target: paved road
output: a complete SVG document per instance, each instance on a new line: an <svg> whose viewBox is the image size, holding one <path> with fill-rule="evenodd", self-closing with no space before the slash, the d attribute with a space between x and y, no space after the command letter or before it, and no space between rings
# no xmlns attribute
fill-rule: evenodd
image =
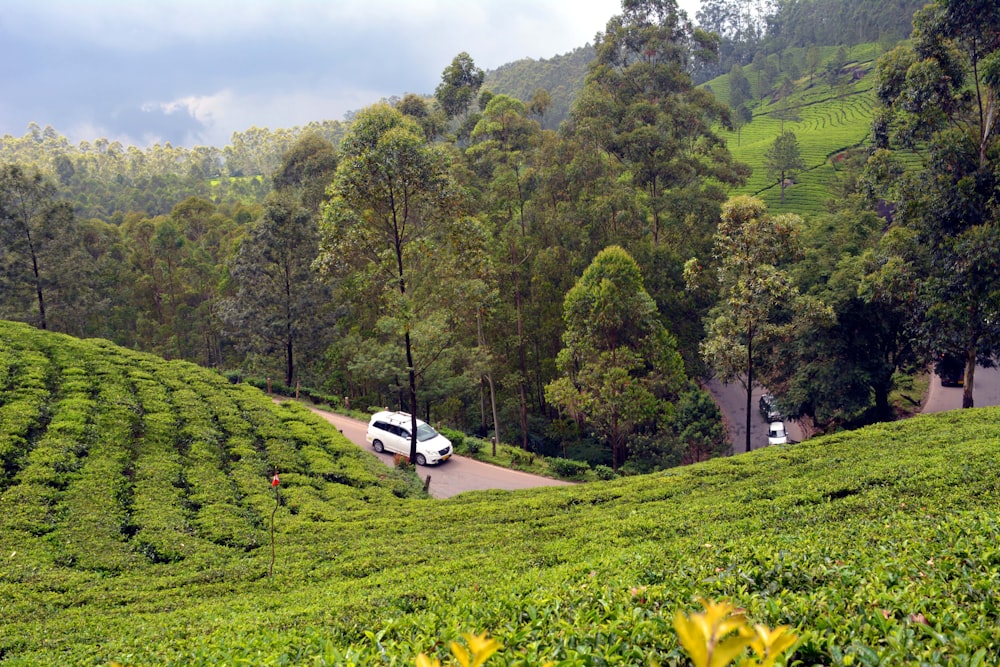
<svg viewBox="0 0 1000 667"><path fill-rule="evenodd" d="M707 384L707 388L719 406L727 425L734 453L741 453L745 452L746 432L746 392L739 382L724 384L713 378ZM752 392L751 413L751 449L759 449L767 446L767 423L757 407L763 390L757 386ZM804 438L800 424L786 420L785 425L791 440L800 441Z"/></svg>
<svg viewBox="0 0 1000 667"><path fill-rule="evenodd" d="M733 443L735 453L743 453L745 446L745 391L739 383L723 384L714 379L706 384L719 406L727 423L730 438ZM1000 405L1000 368L977 367L974 385L974 402L976 407L995 406ZM942 387L939 378L932 376L927 397L921 412L926 413L939 412L961 408L963 388L959 387ZM767 424L756 408L763 389L757 387L752 394L751 441L752 450L765 447L767 442ZM799 441L803 440L803 432L798 422L786 421L786 427L792 440Z"/></svg>
<svg viewBox="0 0 1000 667"><path fill-rule="evenodd" d="M973 399L975 407L983 407L1000 405L1000 368L985 368L980 366L976 368L973 390ZM963 387L942 387L938 376L932 376L928 391L928 395L921 412L926 413L940 412L962 408Z"/></svg>
<svg viewBox="0 0 1000 667"><path fill-rule="evenodd" d="M466 491L495 489L513 490L545 486L561 486L571 483L495 466L462 456L454 456L449 460L439 465L416 468L422 480L431 475L429 494L435 498L447 498ZM365 441L368 423L310 407L313 412L330 422L350 440L391 467L394 463L392 454L374 452Z"/></svg>

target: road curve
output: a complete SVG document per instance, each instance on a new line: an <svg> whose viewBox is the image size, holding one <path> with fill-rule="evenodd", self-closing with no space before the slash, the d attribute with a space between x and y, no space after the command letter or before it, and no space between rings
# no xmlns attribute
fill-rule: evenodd
<svg viewBox="0 0 1000 667"><path fill-rule="evenodd" d="M456 455L441 465L417 467L417 471L422 480L430 476L429 494L435 498L448 498L466 491L499 489L504 490L514 490L546 486L563 486L571 483L508 469ZM330 422L351 441L389 466L393 465L393 454L374 452L366 441L367 423L362 421L307 406L313 412Z"/></svg>
<svg viewBox="0 0 1000 667"><path fill-rule="evenodd" d="M715 379L706 382L706 387L715 400L724 416L732 446L732 454L744 453L746 444L746 391L739 382L725 384ZM758 410L758 403L763 390L758 386L752 391L751 438L751 449L755 450L767 446L768 424ZM786 420L785 424L790 440L800 441L804 438L800 424Z"/></svg>
<svg viewBox="0 0 1000 667"><path fill-rule="evenodd" d="M989 368L977 366L975 373L973 387L973 398L975 407L983 407L1000 405L1000 368L995 367ZM962 407L963 387L942 387L938 376L932 374L927 396L921 411L926 414L958 409Z"/></svg>

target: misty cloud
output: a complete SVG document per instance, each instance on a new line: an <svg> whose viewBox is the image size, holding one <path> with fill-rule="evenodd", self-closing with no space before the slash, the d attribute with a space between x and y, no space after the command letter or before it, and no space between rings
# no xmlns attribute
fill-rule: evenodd
<svg viewBox="0 0 1000 667"><path fill-rule="evenodd" d="M0 134L23 135L29 122L51 126L74 142L102 137L142 145L165 140L177 145L225 145L233 133L255 126L275 129L342 117L382 98L409 93L432 94L444 69L459 52L468 51L480 68L489 69L524 57L548 58L589 43L611 16L621 11L620 0L426 0L283 0L230 0L114 1L36 0L31 3L7 3L0 15Z"/></svg>

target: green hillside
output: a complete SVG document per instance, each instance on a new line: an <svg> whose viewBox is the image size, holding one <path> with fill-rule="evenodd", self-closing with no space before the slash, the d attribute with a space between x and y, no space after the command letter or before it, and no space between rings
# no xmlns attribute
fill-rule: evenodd
<svg viewBox="0 0 1000 667"><path fill-rule="evenodd" d="M749 194L762 198L771 210L792 212L807 215L826 211L826 202L836 196L837 172L834 159L839 154L865 145L869 137L875 100L873 91L875 51L873 45L863 45L855 49L860 59L848 62L841 68L841 82L835 86L823 81L819 76L803 75L795 81L793 91L783 100L772 91L753 107L753 120L737 132L721 131L735 159L751 165L753 175L744 187L734 190L734 194ZM785 191L785 204L781 203L780 187L769 179L764 164L764 155L782 130L795 132L806 168ZM728 73L705 84L720 101L728 103L729 79ZM782 121L782 112L794 114L795 119Z"/></svg>
<svg viewBox="0 0 1000 667"><path fill-rule="evenodd" d="M229 384L210 370L131 352L102 341L83 341L0 321L0 662L5 665L130 664L218 665L412 664L419 651L444 658L447 644L465 632L489 632L505 646L489 665L685 664L671 622L676 610L694 611L697 597L732 601L758 623L793 625L802 638L794 658L806 665L988 665L1000 652L1000 447L1000 409L983 409L927 416L639 477L565 488L472 493L439 502L410 494L408 484L297 405L275 406L258 390ZM282 503L275 511L275 560L272 578L269 524L275 502L268 476L280 470Z"/></svg>

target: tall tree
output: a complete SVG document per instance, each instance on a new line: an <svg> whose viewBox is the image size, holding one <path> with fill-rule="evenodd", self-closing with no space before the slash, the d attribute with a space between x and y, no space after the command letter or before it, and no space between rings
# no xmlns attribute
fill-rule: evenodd
<svg viewBox="0 0 1000 667"><path fill-rule="evenodd" d="M38 323L41 329L47 329L46 304L46 288L41 261L42 246L45 242L46 219L58 211L55 196L55 187L37 170L28 171L18 165L4 165L0 170L0 231L9 268L8 274L20 265L27 265L30 270L30 281L34 289Z"/></svg>
<svg viewBox="0 0 1000 667"><path fill-rule="evenodd" d="M794 132L784 131L777 136L772 144L765 153L764 158L765 167L770 178L777 180L781 191L781 202L784 203L785 190L789 179L793 178L800 171L806 167L799 148L797 137Z"/></svg>
<svg viewBox="0 0 1000 667"><path fill-rule="evenodd" d="M639 267L624 249L612 245L598 254L577 283L566 295L564 303L565 333L557 364L562 376L545 387L551 403L559 405L575 419L594 428L610 446L615 471L627 459L629 436L640 429L654 433L666 425L669 404L685 386L683 365L674 340L659 321L655 304L644 288Z"/></svg>
<svg viewBox="0 0 1000 667"><path fill-rule="evenodd" d="M325 197L325 189L332 182L337 164L337 152L332 143L317 133L309 132L300 137L285 155L274 177L274 189L283 190L293 189L300 199L301 205L311 212L317 213Z"/></svg>
<svg viewBox="0 0 1000 667"><path fill-rule="evenodd" d="M1000 189L1000 139L996 130L1000 113L1000 6L991 0L939 0L915 14L912 46L899 47L879 60L876 92L882 107L875 120L873 134L877 151L870 160L869 175L884 187L880 193L899 202L896 224L907 226L917 234L906 259L921 270L920 288L924 329L923 341L931 356L956 351L965 363L963 407L972 407L976 363L990 364L1000 348L1000 266L995 257L1000 242L1000 212L996 194ZM924 159L924 169L896 178L878 178L895 173L891 165L899 150L916 150Z"/></svg>
<svg viewBox="0 0 1000 667"><path fill-rule="evenodd" d="M531 243L528 204L531 174L528 157L531 149L539 142L540 128L537 122L528 118L525 103L506 95L498 95L491 98L471 135L472 144L465 153L486 180L485 191L488 217L494 224L494 233L499 242L497 264L508 267L501 282L509 285L514 308L518 381L519 417L522 447L528 448L528 394L529 372L527 358L528 343L524 316L526 292L525 286L530 280L528 274Z"/></svg>
<svg viewBox="0 0 1000 667"><path fill-rule="evenodd" d="M794 215L771 216L762 201L748 196L739 196L724 204L713 253L717 268L717 287L720 299L708 317L706 338L701 346L702 357L724 382L738 380L746 391L746 451L751 451L751 393L757 380L757 365L767 363L773 341L791 332L795 316L825 309L812 307L812 302L801 299L789 275L780 265L794 256L796 245L796 229L802 220ZM684 267L691 286L697 285L701 264L694 258Z"/></svg>
<svg viewBox="0 0 1000 667"><path fill-rule="evenodd" d="M420 277L420 270L433 264L429 259L447 236L459 214L456 190L450 177L443 147L428 145L421 128L413 119L386 105L375 105L359 112L342 144L342 155L323 215L321 252L316 264L326 273L345 276L374 285L383 301L382 309L391 319L387 322L401 337L405 356L406 399L412 419L410 461L416 458L417 374L414 345L433 345L433 338L415 339L415 315L414 288ZM447 344L443 331L439 343Z"/></svg>
<svg viewBox="0 0 1000 667"><path fill-rule="evenodd" d="M441 82L435 90L435 96L444 111L449 119L456 118L465 113L476 96L483 82L486 73L476 66L470 55L466 52L462 52L455 57L452 62L443 72Z"/></svg>
<svg viewBox="0 0 1000 667"><path fill-rule="evenodd" d="M752 101L752 91L750 83L739 64L735 63L730 70L729 79L729 105L732 117L732 124L737 132L738 146L741 140L741 128L752 120L752 113L748 104Z"/></svg>
<svg viewBox="0 0 1000 667"><path fill-rule="evenodd" d="M246 351L268 356L274 351L282 356L285 386L293 387L300 374L299 369L303 360L315 360L329 340L333 312L328 285L311 266L319 252L319 233L317 219L288 188L272 192L266 201L262 218L247 231L230 266L231 278L236 294L224 304L223 317L231 336L241 341Z"/></svg>
<svg viewBox="0 0 1000 667"><path fill-rule="evenodd" d="M712 183L742 183L749 171L732 159L724 143L713 131L713 124L720 121L729 127L728 109L703 90L695 87L688 72L695 62L717 57L718 38L692 26L677 6L676 0L625 0L622 14L609 19L605 32L597 35L595 56L574 115L575 122L588 139L617 158L629 169L634 185L644 191L653 242L658 243L666 220L679 222L685 214L672 207L692 197L712 197L718 194Z"/></svg>

